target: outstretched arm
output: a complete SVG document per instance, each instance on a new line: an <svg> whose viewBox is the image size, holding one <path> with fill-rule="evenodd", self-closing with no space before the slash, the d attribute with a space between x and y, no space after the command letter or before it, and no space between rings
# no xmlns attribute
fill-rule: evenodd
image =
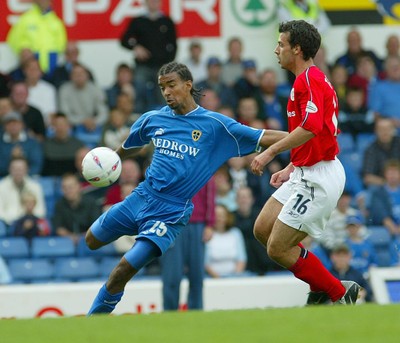
<svg viewBox="0 0 400 343"><path fill-rule="evenodd" d="M136 148L124 149L121 145L120 147L116 149L116 153L120 156L121 160L122 160L133 157L139 153L142 149L145 149L142 147Z"/></svg>
<svg viewBox="0 0 400 343"><path fill-rule="evenodd" d="M269 147L270 146L288 136L289 133L285 131L266 129L260 142L260 145L265 148Z"/></svg>
<svg viewBox="0 0 400 343"><path fill-rule="evenodd" d="M264 167L278 154L287 150L294 148L303 144L315 136L313 133L304 129L298 126L295 130L288 134L282 139L273 144L263 152L255 157L251 164L252 172L257 175L261 175Z"/></svg>

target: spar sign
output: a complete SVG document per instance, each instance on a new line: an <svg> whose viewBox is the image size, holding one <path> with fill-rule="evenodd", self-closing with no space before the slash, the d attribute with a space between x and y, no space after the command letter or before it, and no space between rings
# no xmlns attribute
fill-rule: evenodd
<svg viewBox="0 0 400 343"><path fill-rule="evenodd" d="M141 14L144 8L144 0L53 0L53 7L58 16L62 18L67 28L69 40L75 40L118 39L131 18ZM179 37L219 37L221 31L220 0L163 0L163 11L170 15L176 24ZM29 9L31 5L31 0L0 0L6 3L1 6L0 17L0 41L4 41L10 27L22 13Z"/></svg>

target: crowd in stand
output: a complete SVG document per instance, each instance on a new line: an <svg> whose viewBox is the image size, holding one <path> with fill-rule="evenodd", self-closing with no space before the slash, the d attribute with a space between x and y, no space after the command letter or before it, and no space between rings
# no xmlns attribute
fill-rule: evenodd
<svg viewBox="0 0 400 343"><path fill-rule="evenodd" d="M23 236L29 240L36 236L69 236L76 244L93 221L113 204L122 200L142 180L151 155L151 147L144 149L136 159L124 161L121 177L116 184L104 189L93 188L83 180L80 171L80 163L84 155L94 146L107 146L115 150L128 135L130 126L143 112L156 108L154 104L143 104L135 67L121 62L116 69L114 83L103 89L95 81L96 72L79 61L79 43L70 41L65 44L64 63L55 66L52 72L46 71L33 52L26 47L19 52L19 67L0 76L0 219L4 228L2 237ZM354 27L347 33L347 51L331 64L327 62L323 46L314 63L326 73L337 92L340 106L338 139L341 150L339 157L344 165L347 175L346 189L321 240L304 243L341 277L350 271L367 280L369 267L398 265L400 242L400 108L397 103L400 92L400 52L399 35L387 36L386 54L380 57L363 47L361 33ZM271 162L262 177L252 175L249 166L252 156L232 159L216 173L216 215L215 234L206 247L206 270L211 278L234 275L263 275L283 269L270 261L252 233L253 224L260 208L273 191L269 183L269 176L286 165L289 156L284 155ZM202 56L202 40L194 40L189 46L187 58L183 61L193 72L195 86L204 92L199 101L201 106L226 114L245 124L259 128L286 129L286 101L291 89L291 79L281 83L274 66L260 71L254 59L245 59L243 42L240 37L232 37L227 44L227 59L220 56ZM386 229L390 238L386 248L378 250L369 238L377 226ZM367 286L367 301L372 297Z"/></svg>

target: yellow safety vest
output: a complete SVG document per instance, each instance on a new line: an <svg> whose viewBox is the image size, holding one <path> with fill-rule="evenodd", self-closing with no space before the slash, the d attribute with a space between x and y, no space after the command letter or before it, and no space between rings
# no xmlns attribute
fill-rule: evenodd
<svg viewBox="0 0 400 343"><path fill-rule="evenodd" d="M31 9L21 15L19 19L11 28L7 36L7 42L13 51L18 55L23 48L29 48L38 58L41 68L45 73L50 71L57 65L58 55L65 51L67 40L67 34L64 24L60 18L51 10L43 14L38 5L32 5Z"/></svg>

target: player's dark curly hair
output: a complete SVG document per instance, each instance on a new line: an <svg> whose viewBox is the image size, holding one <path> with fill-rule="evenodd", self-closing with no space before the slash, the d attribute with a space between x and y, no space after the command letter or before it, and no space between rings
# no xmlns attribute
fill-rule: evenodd
<svg viewBox="0 0 400 343"><path fill-rule="evenodd" d="M279 24L279 33L290 33L289 42L291 47L293 48L297 45L300 46L303 53L304 60L309 60L310 58L314 58L321 45L321 36L318 31L314 26L303 20L295 20L284 22Z"/></svg>
<svg viewBox="0 0 400 343"><path fill-rule="evenodd" d="M171 62L166 64L161 67L158 73L158 76L164 76L164 75L176 72L183 81L192 81L193 83L193 77L191 72L187 66L181 63L173 62ZM191 93L191 94L196 100L202 96L201 90L197 89L192 86Z"/></svg>

